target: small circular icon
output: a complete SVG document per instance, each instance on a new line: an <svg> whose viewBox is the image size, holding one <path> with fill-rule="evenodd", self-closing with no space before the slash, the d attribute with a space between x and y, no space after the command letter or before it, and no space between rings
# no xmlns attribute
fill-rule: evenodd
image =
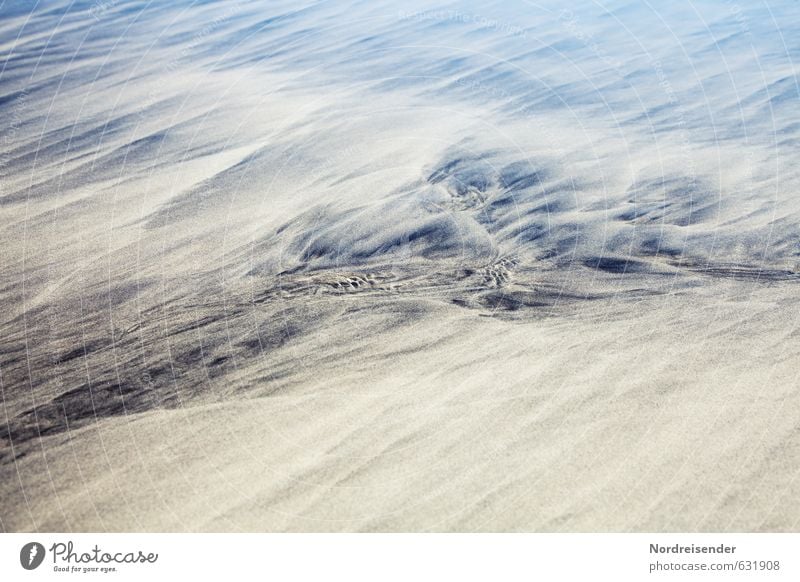
<svg viewBox="0 0 800 582"><path fill-rule="evenodd" d="M44 559L45 555L45 549L43 545L37 542L30 542L23 546L20 552L20 562L23 568L27 570L33 570L40 566Z"/></svg>

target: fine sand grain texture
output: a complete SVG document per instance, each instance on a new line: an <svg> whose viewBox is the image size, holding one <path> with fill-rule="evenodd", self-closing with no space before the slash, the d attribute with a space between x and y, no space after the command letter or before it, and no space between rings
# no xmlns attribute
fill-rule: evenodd
<svg viewBox="0 0 800 582"><path fill-rule="evenodd" d="M587 3L567 11L557 3L260 2L0 1L0 531L800 531L800 106L800 11L795 2Z"/></svg>

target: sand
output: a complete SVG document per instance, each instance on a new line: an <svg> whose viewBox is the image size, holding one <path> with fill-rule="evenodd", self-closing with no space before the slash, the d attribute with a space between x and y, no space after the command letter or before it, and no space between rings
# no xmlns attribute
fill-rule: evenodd
<svg viewBox="0 0 800 582"><path fill-rule="evenodd" d="M0 531L797 531L800 516L800 308L797 81L789 39L800 27L800 14L787 1L754 8L716 2L659 7L618 4L565 11L554 5L460 3L436 8L386 3L54 3L0 7L0 108L3 154L0 163L0 389Z"/></svg>

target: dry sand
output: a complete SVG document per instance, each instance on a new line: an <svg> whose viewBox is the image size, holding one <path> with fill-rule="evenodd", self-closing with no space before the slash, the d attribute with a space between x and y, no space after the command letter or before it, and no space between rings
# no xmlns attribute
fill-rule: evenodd
<svg viewBox="0 0 800 582"><path fill-rule="evenodd" d="M0 108L3 154L0 164L0 380L3 408L0 442L0 531L797 531L800 518L800 233L796 50L787 44L800 30L800 13L789 1L744 8L724 2L655 7L617 3L568 12L555 5L462 3L435 8L378 3L148 3L93 2L3 3L0 8Z"/></svg>

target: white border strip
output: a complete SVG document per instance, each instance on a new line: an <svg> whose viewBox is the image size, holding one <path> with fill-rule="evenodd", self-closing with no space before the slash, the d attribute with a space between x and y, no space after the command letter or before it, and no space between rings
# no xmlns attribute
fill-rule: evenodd
<svg viewBox="0 0 800 582"><path fill-rule="evenodd" d="M800 581L800 534L182 534L30 534L0 534L0 580L194 580L311 580L384 581L455 580L464 581L605 580L626 581L659 580L747 580ZM20 552L26 544L38 542L47 550L40 566L29 571L22 568ZM703 564L738 564L725 571L697 568ZM123 561L145 557L157 554L156 560L128 564ZM675 565L668 568L652 571L655 563ZM68 556L69 541L73 552Z"/></svg>

